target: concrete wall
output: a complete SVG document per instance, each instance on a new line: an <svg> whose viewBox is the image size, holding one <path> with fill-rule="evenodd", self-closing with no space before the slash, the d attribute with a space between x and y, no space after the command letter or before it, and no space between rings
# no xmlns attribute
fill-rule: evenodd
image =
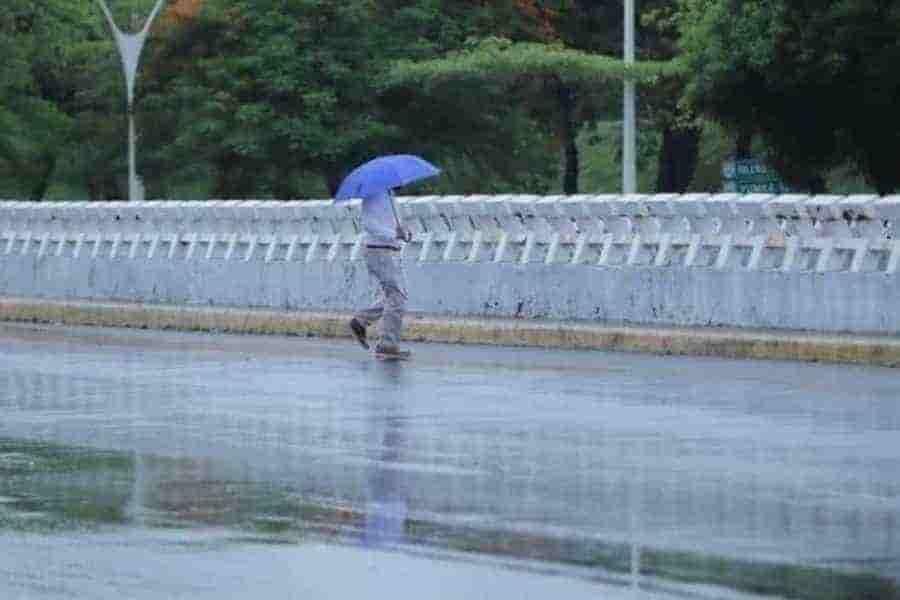
<svg viewBox="0 0 900 600"><path fill-rule="evenodd" d="M896 334L900 332L899 283L900 245L895 238L900 198L721 195L657 196L546 197L510 196L401 198L399 211L416 238L404 251L413 310L437 315L508 316L653 324L758 327L817 331ZM0 295L60 299L129 300L157 303L345 311L368 301L368 282L361 254L357 204L335 207L326 201L303 202L111 203L0 203Z"/></svg>

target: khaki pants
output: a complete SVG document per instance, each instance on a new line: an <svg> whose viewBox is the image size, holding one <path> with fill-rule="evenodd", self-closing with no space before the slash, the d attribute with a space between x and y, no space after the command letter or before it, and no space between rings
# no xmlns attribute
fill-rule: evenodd
<svg viewBox="0 0 900 600"><path fill-rule="evenodd" d="M376 248L365 248L364 255L368 273L376 284L374 305L357 313L354 317L367 327L381 319L381 343L387 346L395 346L399 343L408 294L406 288L406 283L399 251Z"/></svg>

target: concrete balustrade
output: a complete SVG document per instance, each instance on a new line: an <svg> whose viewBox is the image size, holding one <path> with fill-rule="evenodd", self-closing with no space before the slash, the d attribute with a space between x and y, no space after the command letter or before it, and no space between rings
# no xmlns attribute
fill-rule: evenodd
<svg viewBox="0 0 900 600"><path fill-rule="evenodd" d="M454 315L524 316L685 325L702 324L887 333L900 332L900 312L894 302L900 287L895 276L900 265L900 197L706 194L679 195L589 195L567 196L490 195L399 198L397 211L414 237L402 252L411 280L413 310ZM254 201L61 203L0 202L0 295L108 299L343 310L361 303L366 293L359 201L337 206L328 200L280 202Z"/></svg>
<svg viewBox="0 0 900 600"><path fill-rule="evenodd" d="M896 236L900 211L900 197L700 194L641 196L493 196L400 198L397 211L415 236L404 257L419 262L478 262L592 265L604 267L705 268L724 270L836 271L896 273L900 257ZM78 256L87 251L92 258L150 259L162 254L170 259L243 261L312 261L360 260L359 202L336 206L327 200L299 202L246 201L101 203L0 203L0 255Z"/></svg>

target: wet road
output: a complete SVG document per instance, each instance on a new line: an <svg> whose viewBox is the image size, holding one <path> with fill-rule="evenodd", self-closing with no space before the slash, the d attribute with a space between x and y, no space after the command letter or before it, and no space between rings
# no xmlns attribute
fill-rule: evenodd
<svg viewBox="0 0 900 600"><path fill-rule="evenodd" d="M895 369L430 345L414 346L415 360L407 363L375 363L349 342L0 325L0 543L11 550L0 561L0 598L190 598L245 597L300 598L367 596L420 597L737 597L755 592L778 596L797 589L829 589L849 599L863 587L891 595L900 576L900 380Z"/></svg>

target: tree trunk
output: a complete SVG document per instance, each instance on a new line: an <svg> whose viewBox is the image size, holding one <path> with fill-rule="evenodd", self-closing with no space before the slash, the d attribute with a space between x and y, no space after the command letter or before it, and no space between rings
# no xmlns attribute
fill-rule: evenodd
<svg viewBox="0 0 900 600"><path fill-rule="evenodd" d="M127 183L127 177L118 177L107 172L89 174L86 184L90 201L105 201L120 200L126 197L121 183Z"/></svg>
<svg viewBox="0 0 900 600"><path fill-rule="evenodd" d="M577 146L577 124L575 120L576 91L564 85L560 85L558 92L561 119L560 128L562 147L562 184L563 192L567 195L573 195L578 193L578 183L580 167L579 160L579 154Z"/></svg>
<svg viewBox="0 0 900 600"><path fill-rule="evenodd" d="M339 171L339 169L335 167L336 168L327 169L324 175L325 181L331 197L335 196L344 177Z"/></svg>
<svg viewBox="0 0 900 600"><path fill-rule="evenodd" d="M806 187L809 193L814 195L823 194L827 191L826 179L821 175L814 175L809 178Z"/></svg>
<svg viewBox="0 0 900 600"><path fill-rule="evenodd" d="M685 193L693 179L698 160L701 129L697 127L690 127L680 128L670 125L665 128L659 156L659 164L657 184L657 191L661 193Z"/></svg>
<svg viewBox="0 0 900 600"><path fill-rule="evenodd" d="M874 182L874 186L878 194L882 196L886 196L894 194L898 188L891 182L886 181L879 179Z"/></svg>
<svg viewBox="0 0 900 600"><path fill-rule="evenodd" d="M295 182L293 175L289 170L281 170L277 175L273 183L273 190L274 199L284 201L296 200L299 194L294 184Z"/></svg>
<svg viewBox="0 0 900 600"><path fill-rule="evenodd" d="M247 165L239 155L232 153L227 153L217 157L214 161L215 171L215 177L213 189L213 194L216 198L227 199L247 199L251 197L254 187L253 174L247 171L254 169L252 165Z"/></svg>
<svg viewBox="0 0 900 600"><path fill-rule="evenodd" d="M752 151L753 131L745 129L739 132L736 142L735 149L735 157L739 160L752 158Z"/></svg>
<svg viewBox="0 0 900 600"><path fill-rule="evenodd" d="M40 166L30 191L30 200L38 202L44 199L57 163L57 155L54 153L49 153L42 156L40 160Z"/></svg>

